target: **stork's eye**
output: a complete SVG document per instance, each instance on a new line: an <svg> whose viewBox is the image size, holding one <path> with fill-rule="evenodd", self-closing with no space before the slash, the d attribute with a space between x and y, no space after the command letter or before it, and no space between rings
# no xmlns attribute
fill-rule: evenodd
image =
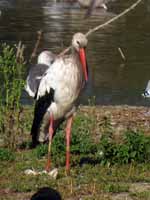
<svg viewBox="0 0 150 200"><path fill-rule="evenodd" d="M80 43L81 42L77 41L78 46L80 47Z"/></svg>

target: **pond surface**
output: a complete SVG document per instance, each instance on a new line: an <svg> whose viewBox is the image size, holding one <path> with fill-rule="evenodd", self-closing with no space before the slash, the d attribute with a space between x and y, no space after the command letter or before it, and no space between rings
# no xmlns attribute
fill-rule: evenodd
<svg viewBox="0 0 150 200"><path fill-rule="evenodd" d="M135 105L150 105L150 100L142 99L141 95L150 77L150 1L143 1L134 11L112 24L96 32L89 37L89 41L87 51L88 62L90 74L90 80L81 98L81 103L86 104L88 103L88 99L95 96L95 103L103 105L118 105L122 104ZM84 19L85 10L79 8L77 3L58 2L50 0L0 0L0 7L1 12L0 21L0 41L15 44L20 40L26 45L26 57L29 58L36 42L37 35L37 31L41 29L44 32L41 44L38 50L38 52L44 49L48 49L56 53L61 52L65 47L69 46L73 34L79 31L85 33L91 28L103 23L128 7L135 1L131 0L113 2L111 5L108 5L108 11L100 10L95 10L90 18ZM23 94L23 103L29 103L30 101L26 93ZM119 46L122 50L126 58L126 61L123 60L118 50Z"/></svg>

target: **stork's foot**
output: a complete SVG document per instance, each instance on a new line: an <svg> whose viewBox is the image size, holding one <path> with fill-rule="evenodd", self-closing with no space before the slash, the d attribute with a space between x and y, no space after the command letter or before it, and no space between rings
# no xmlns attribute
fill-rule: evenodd
<svg viewBox="0 0 150 200"><path fill-rule="evenodd" d="M59 169L55 168L54 169L48 172L45 170L41 171L37 171L33 169L28 169L23 172L27 175L35 175L36 176L37 175L46 174L50 176L55 179L56 179L58 174L58 170Z"/></svg>

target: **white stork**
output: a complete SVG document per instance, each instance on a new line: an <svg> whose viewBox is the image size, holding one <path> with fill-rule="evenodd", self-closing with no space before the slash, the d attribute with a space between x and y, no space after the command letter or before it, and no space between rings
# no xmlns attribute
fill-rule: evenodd
<svg viewBox="0 0 150 200"><path fill-rule="evenodd" d="M80 33L76 33L73 37L72 42L72 54L58 57L55 60L43 75L41 79L38 87L36 93L36 103L35 107L34 118L31 132L32 136L32 140L35 145L39 142L44 142L49 139L49 152L47 165L45 170L49 171L50 167L50 156L52 139L55 132L58 126L63 120L67 119L66 132L66 171L69 172L70 166L70 148L71 130L73 115L75 111L76 102L83 87L85 82L88 80L88 73L85 53L85 49L87 45L87 40L84 34ZM44 125L41 124L44 119L45 121Z"/></svg>

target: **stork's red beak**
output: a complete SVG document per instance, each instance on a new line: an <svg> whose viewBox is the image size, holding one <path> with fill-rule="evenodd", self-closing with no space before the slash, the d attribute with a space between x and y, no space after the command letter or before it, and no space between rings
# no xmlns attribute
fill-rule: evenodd
<svg viewBox="0 0 150 200"><path fill-rule="evenodd" d="M80 48L79 53L82 66L84 75L85 76L85 80L88 81L88 77L87 66L86 60L85 49L84 48Z"/></svg>

